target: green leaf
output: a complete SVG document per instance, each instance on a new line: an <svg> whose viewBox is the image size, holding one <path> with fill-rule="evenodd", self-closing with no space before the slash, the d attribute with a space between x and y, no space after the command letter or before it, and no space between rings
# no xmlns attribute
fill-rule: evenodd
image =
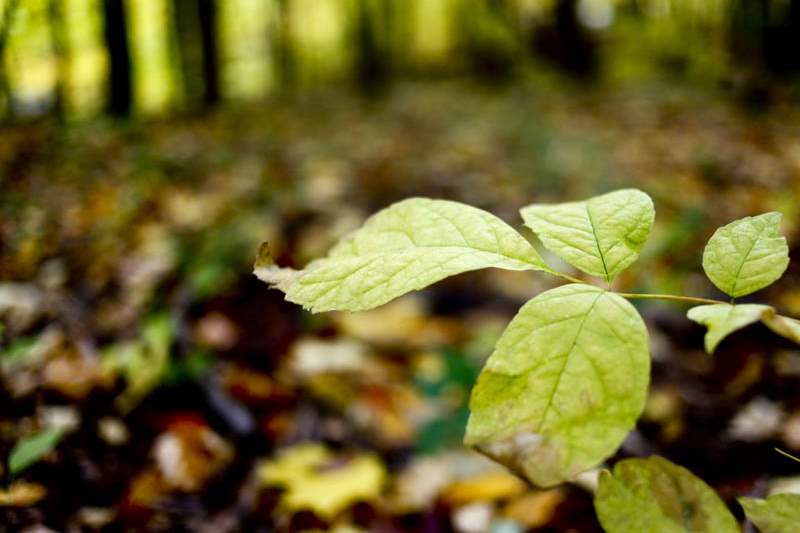
<svg viewBox="0 0 800 533"><path fill-rule="evenodd" d="M126 390L116 400L117 406L125 413L135 406L157 386L169 368L170 350L175 334L175 326L168 313L159 313L151 316L143 323L140 338L135 340L125 341L108 346L104 351L104 363L111 369L121 372L127 383Z"/></svg>
<svg viewBox="0 0 800 533"><path fill-rule="evenodd" d="M482 268L495 267L513 270L535 270L550 271L533 247L520 235L497 217L482 210L452 201L412 198L393 205L370 217L364 225L334 247L326 258L314 261L303 270L280 269L271 264L264 248L260 251L254 272L260 279L286 292L286 299L315 312L334 310L358 311L374 308L408 292L418 290L449 276Z"/></svg>
<svg viewBox="0 0 800 533"><path fill-rule="evenodd" d="M769 285L781 277L789 264L787 240L779 234L779 226L782 214L775 212L770 212L756 216L743 218L717 229L705 247L702 264L708 278L722 291L734 298L749 294Z"/></svg>
<svg viewBox="0 0 800 533"><path fill-rule="evenodd" d="M775 494L765 499L741 498L737 499L744 509L747 516L763 533L796 533L800 527L800 494Z"/></svg>
<svg viewBox="0 0 800 533"><path fill-rule="evenodd" d="M616 275L635 261L648 236L655 217L653 202L647 194L635 189L622 189L583 201L549 205L541 204L525 207L520 212L526 224L538 235L545 247L577 268L588 274L601 277L610 283Z"/></svg>
<svg viewBox="0 0 800 533"><path fill-rule="evenodd" d="M689 319L706 326L708 330L705 337L705 348L708 353L712 353L720 342L731 333L760 320L774 332L800 345L800 322L791 318L776 314L774 309L770 306L758 304L714 304L694 307L688 311L687 315Z"/></svg>
<svg viewBox="0 0 800 533"><path fill-rule="evenodd" d="M39 460L48 453L54 449L63 436L63 430L59 428L46 428L32 435L22 438L15 444L10 453L8 463L10 476L15 476Z"/></svg>
<svg viewBox="0 0 800 533"><path fill-rule="evenodd" d="M738 305L724 304L714 304L712 305L703 305L692 308L688 311L687 316L690 320L706 326L708 330L705 336L705 348L708 353L712 353L721 341L730 334L767 316L775 313L771 306L755 304L742 304Z"/></svg>
<svg viewBox="0 0 800 533"><path fill-rule="evenodd" d="M800 345L800 323L795 319L775 314L770 314L762 318L763 322L774 332Z"/></svg>
<svg viewBox="0 0 800 533"><path fill-rule="evenodd" d="M667 533L731 533L740 531L737 521L717 495L709 486L686 469L656 456L645 459L628 459L618 462L611 473L607 471L602 472L594 501L595 508L602 527L608 533L652 532Z"/></svg>
<svg viewBox="0 0 800 533"><path fill-rule="evenodd" d="M544 292L528 302L507 327L479 377L470 401L471 414L466 431L465 442L541 486L550 486L563 482L596 465L613 453L634 425L645 404L650 366L647 331L641 318L631 304L619 296L592 285L570 284Z"/></svg>

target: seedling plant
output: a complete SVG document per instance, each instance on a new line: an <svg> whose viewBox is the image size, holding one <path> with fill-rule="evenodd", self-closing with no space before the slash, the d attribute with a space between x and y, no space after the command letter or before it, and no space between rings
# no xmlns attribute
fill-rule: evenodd
<svg viewBox="0 0 800 533"><path fill-rule="evenodd" d="M763 304L736 304L737 299L770 285L784 274L789 262L787 242L778 229L782 214L773 212L742 218L716 230L704 249L702 264L707 276L731 301L722 301L683 295L624 293L611 290L616 276L636 261L653 225L656 210L650 197L638 189L623 189L577 202L529 205L519 213L547 250L599 282L589 283L550 268L529 241L493 214L458 202L412 197L380 211L333 247L329 254L299 270L276 267L263 245L253 271L260 279L284 292L286 299L314 312L368 310L453 275L489 267L543 272L567 282L527 301L508 325L485 364L472 391L464 442L542 488L561 484L599 465L617 450L644 410L650 378L650 353L646 326L630 299L659 299L698 304L688 310L688 318L707 327L704 346L710 354L732 332L759 321L779 335L800 343L800 323ZM740 530L737 520L711 488L687 470L660 457L623 459L610 471L601 472L594 505L603 528L610 533L639 531L724 533ZM763 499L739 499L747 515L764 533L800 532L800 495L782 494Z"/></svg>

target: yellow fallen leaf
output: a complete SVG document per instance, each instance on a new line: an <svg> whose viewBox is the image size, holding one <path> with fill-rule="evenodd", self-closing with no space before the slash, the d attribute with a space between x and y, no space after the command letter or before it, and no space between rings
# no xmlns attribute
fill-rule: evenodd
<svg viewBox="0 0 800 533"><path fill-rule="evenodd" d="M442 494L442 498L455 505L460 505L477 501L492 501L511 498L525 492L526 484L519 478L511 474L497 471L499 472L486 472L470 478L454 482L445 489Z"/></svg>
<svg viewBox="0 0 800 533"><path fill-rule="evenodd" d="M408 295L373 310L360 313L334 313L331 317L344 334L378 345L408 344L418 347L428 347L451 343L463 336L462 327L455 321L429 315L423 299L415 295Z"/></svg>
<svg viewBox="0 0 800 533"><path fill-rule="evenodd" d="M287 511L311 510L324 519L330 519L342 510L359 501L371 501L379 497L384 484L386 473L382 464L375 455L367 454L352 457L338 456L320 444L302 444L287 450L280 454L276 459L263 464L259 470L259 477L265 486L282 486L285 490L280 505Z"/></svg>
<svg viewBox="0 0 800 533"><path fill-rule="evenodd" d="M40 484L22 481L16 481L6 489L0 489L0 506L28 507L35 504L44 498L46 494L46 489Z"/></svg>
<svg viewBox="0 0 800 533"><path fill-rule="evenodd" d="M503 514L510 519L529 528L536 528L544 526L552 519L555 509L564 499L564 493L559 489L551 489L551 490L532 492L524 495L508 504L505 508Z"/></svg>

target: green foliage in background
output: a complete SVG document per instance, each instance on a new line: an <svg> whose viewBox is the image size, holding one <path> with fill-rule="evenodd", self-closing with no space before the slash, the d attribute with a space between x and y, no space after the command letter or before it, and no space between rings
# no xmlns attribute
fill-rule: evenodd
<svg viewBox="0 0 800 533"><path fill-rule="evenodd" d="M585 62L594 77L613 83L670 78L684 79L698 86L712 87L751 70L768 70L789 54L798 40L789 41L789 46L764 48L762 41L788 32L797 33L797 23L787 7L768 10L770 15L760 15L751 2L670 0L659 2L512 0L493 2L482 0L285 0L259 3L251 0L212 0L206 4L214 7L214 70L213 78L223 99L251 98L356 78L361 85L384 83L391 77L471 75L482 81L495 81L525 72L539 76L552 63L569 72ZM62 119L88 118L102 113L109 82L109 63L115 60L108 45L103 2L71 2L48 0L0 0L0 111L7 120L17 115L52 113ZM199 70L203 64L198 11L194 3L165 0L122 2L123 19L115 29L127 34L132 104L137 113L149 114L179 111L197 104L198 86L210 81ZM574 50L568 59L553 49L560 50ZM790 62L796 76L798 66Z"/></svg>
<svg viewBox="0 0 800 533"><path fill-rule="evenodd" d="M119 371L125 378L127 385L125 392L117 399L118 406L124 411L130 410L154 388L158 385L169 368L170 349L175 335L174 324L167 313L159 313L148 318L143 324L140 337L136 340L119 342L105 349L104 362L108 368Z"/></svg>
<svg viewBox="0 0 800 533"><path fill-rule="evenodd" d="M21 439L15 444L10 453L8 461L8 468L10 476L15 476L23 471L41 459L55 448L63 436L63 431L59 428L47 428Z"/></svg>

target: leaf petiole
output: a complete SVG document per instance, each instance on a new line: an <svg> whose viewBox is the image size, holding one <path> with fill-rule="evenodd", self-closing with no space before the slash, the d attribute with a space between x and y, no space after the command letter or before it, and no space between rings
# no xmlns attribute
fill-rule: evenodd
<svg viewBox="0 0 800 533"><path fill-rule="evenodd" d="M628 299L655 299L679 301L690 303L713 304L724 304L725 302L719 300L688 296L661 294L626 293L617 293L621 296Z"/></svg>
<svg viewBox="0 0 800 533"><path fill-rule="evenodd" d="M785 456L795 461L800 462L800 458L798 458L776 447L776 448L773 449L780 454Z"/></svg>

